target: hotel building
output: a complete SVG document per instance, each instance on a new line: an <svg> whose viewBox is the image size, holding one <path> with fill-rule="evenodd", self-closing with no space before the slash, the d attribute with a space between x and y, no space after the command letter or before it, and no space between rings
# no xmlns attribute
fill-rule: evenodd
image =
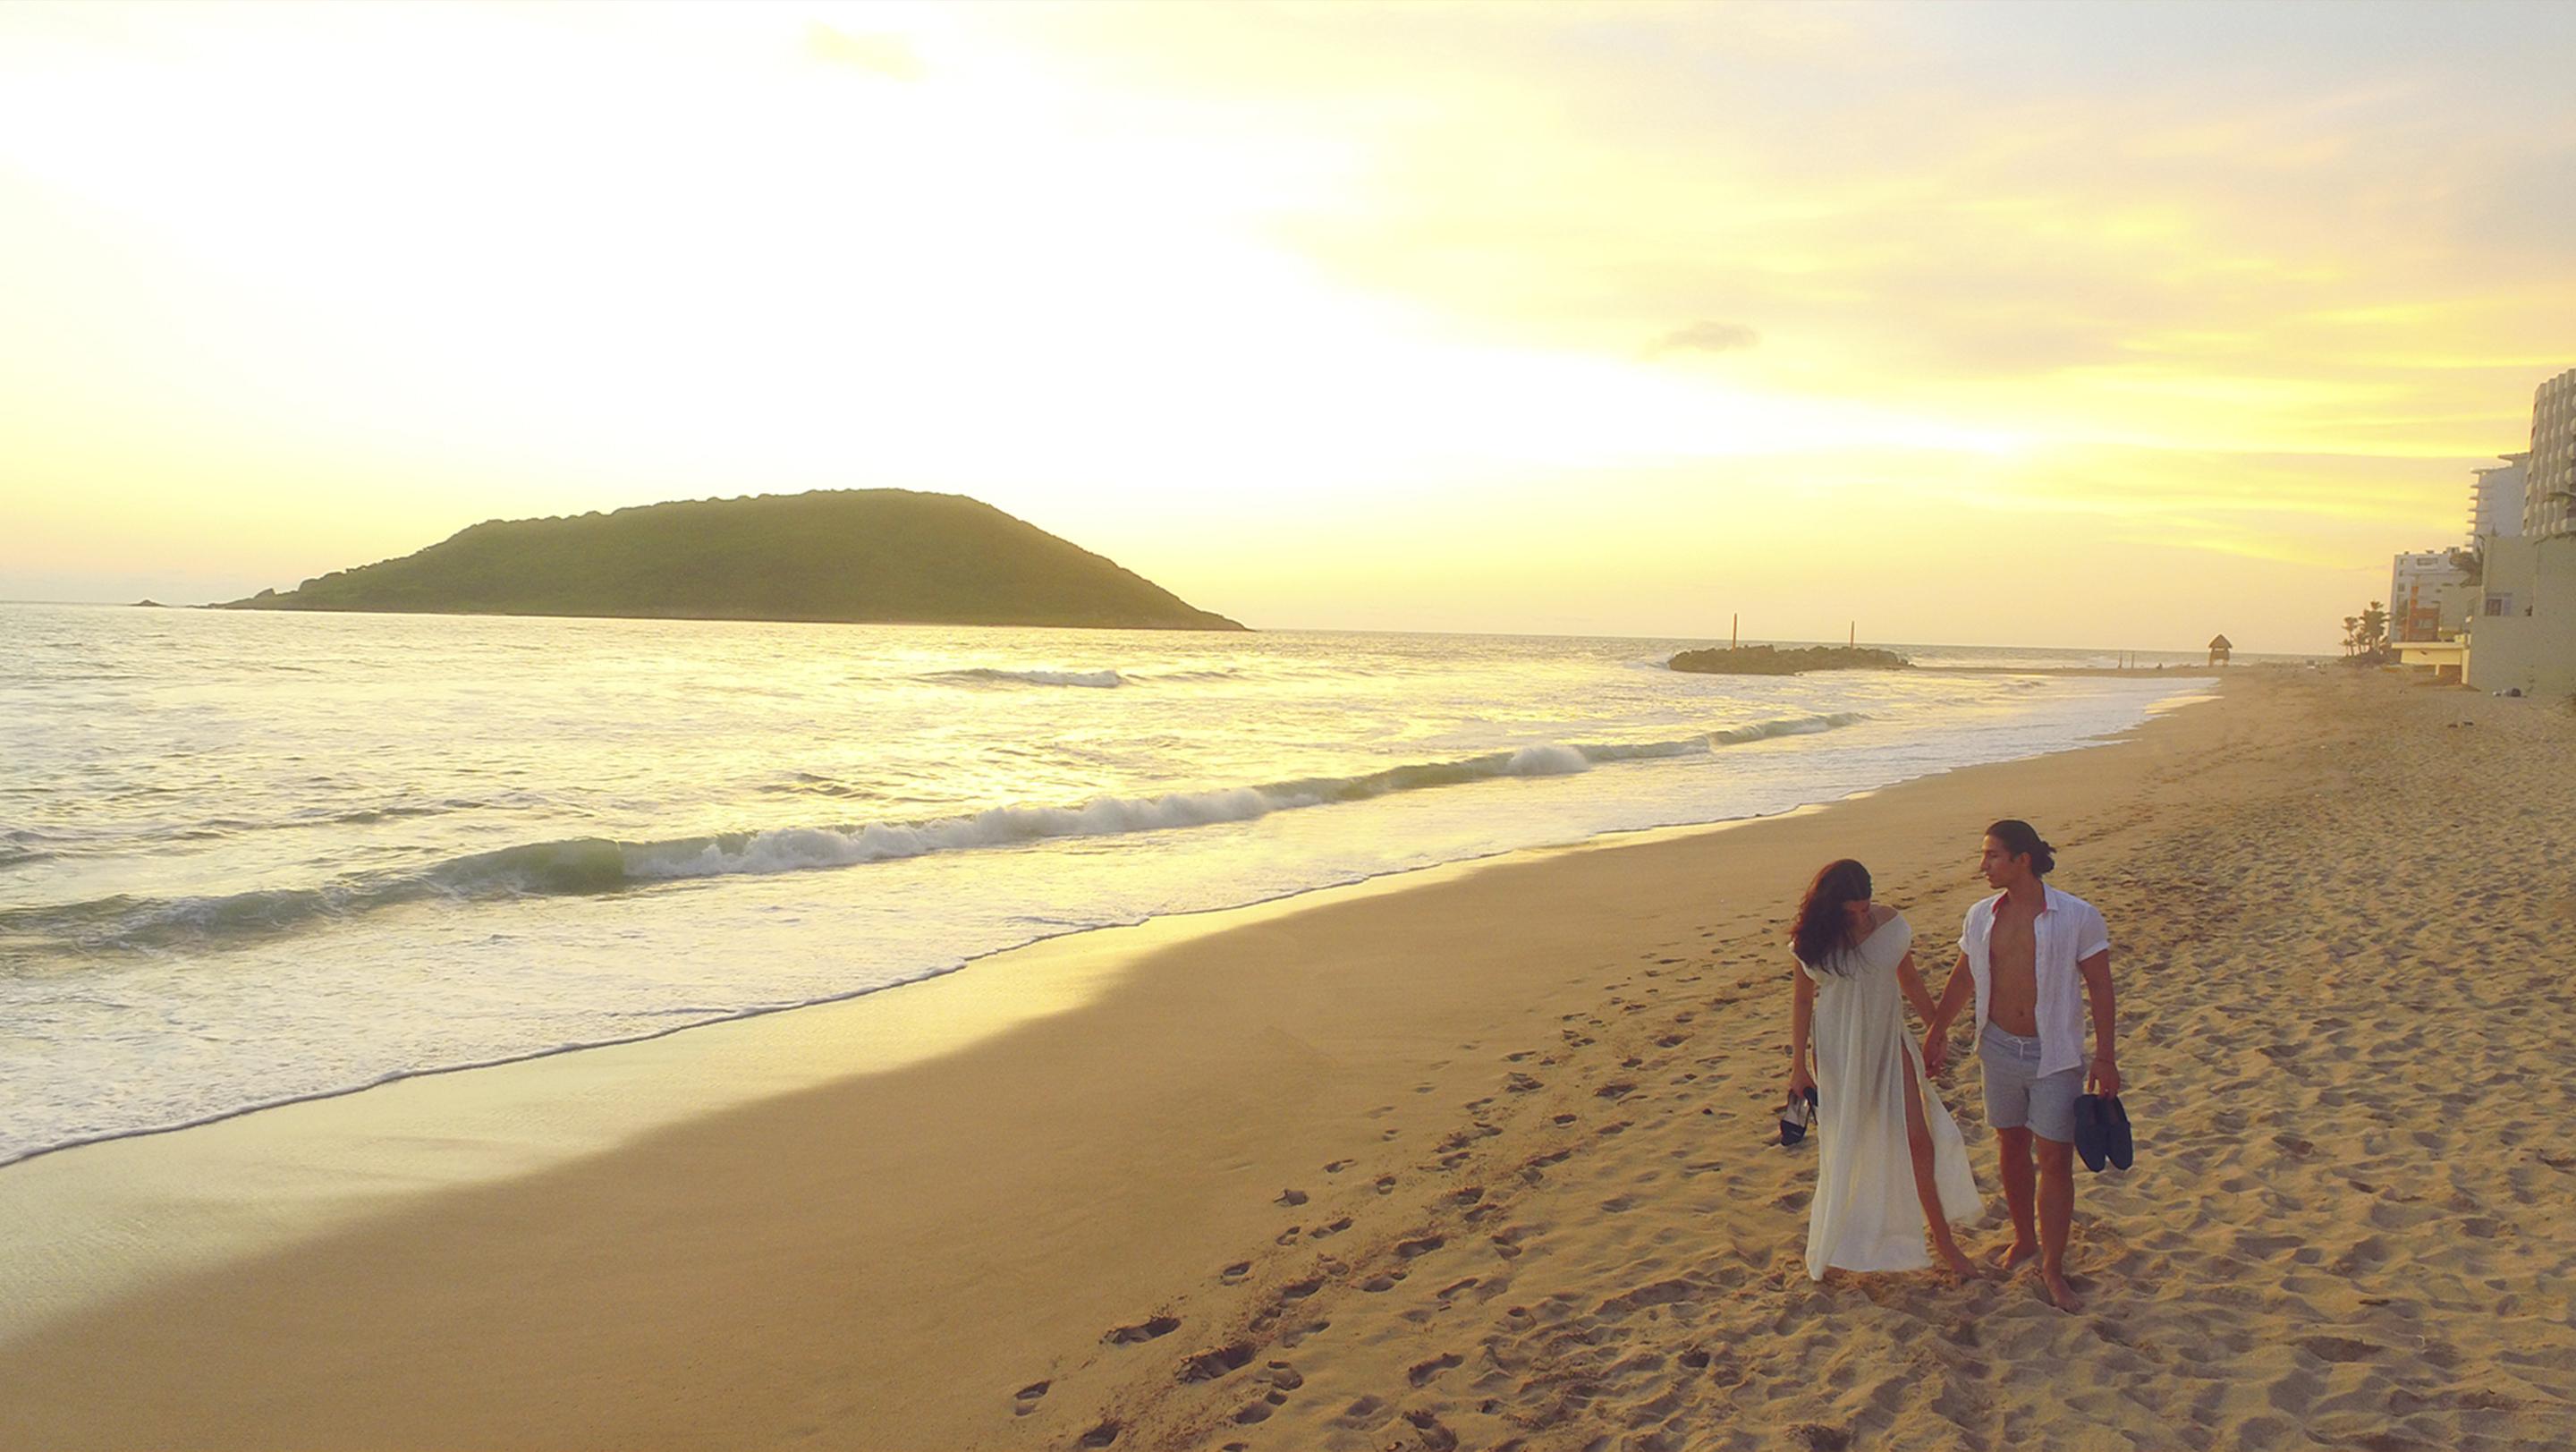
<svg viewBox="0 0 2576 1452"><path fill-rule="evenodd" d="M2497 466L2473 470L2469 531L2472 548L2482 548L2488 539L2521 536L2526 499L2529 452L2499 455L2504 462Z"/></svg>
<svg viewBox="0 0 2576 1452"><path fill-rule="evenodd" d="M2569 369L2544 382L2537 391L2533 408L2531 442L2526 471L2523 534L2536 538L2576 533L2576 369Z"/></svg>

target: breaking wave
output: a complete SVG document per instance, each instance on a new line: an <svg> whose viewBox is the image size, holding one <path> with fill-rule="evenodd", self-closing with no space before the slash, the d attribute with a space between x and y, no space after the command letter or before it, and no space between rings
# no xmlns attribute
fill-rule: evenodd
<svg viewBox="0 0 2576 1452"><path fill-rule="evenodd" d="M926 679L997 684L1007 684L1107 689L1127 685L1129 679L1116 670L1068 671L1034 669L1014 670L991 668L972 668L934 673Z"/></svg>
<svg viewBox="0 0 2576 1452"><path fill-rule="evenodd" d="M1690 756L1775 737L1829 731L1868 719L1857 712L1774 719L1674 740L1641 743L1543 744L1452 760L1406 764L1357 775L1320 777L1147 797L1103 797L1072 806L1011 806L929 820L784 827L660 841L626 842L591 837L527 844L451 859L419 871L356 876L322 885L170 900L118 896L74 904L0 911L0 947L85 951L178 949L269 935L385 907L424 901L603 894L646 883L737 874L815 870L1055 839L1172 830L1254 820L1277 812L1362 801L1394 794L1506 779L1572 775L1603 764Z"/></svg>

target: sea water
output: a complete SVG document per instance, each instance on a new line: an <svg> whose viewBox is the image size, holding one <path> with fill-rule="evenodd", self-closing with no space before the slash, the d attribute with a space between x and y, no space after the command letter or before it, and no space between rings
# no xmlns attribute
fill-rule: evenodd
<svg viewBox="0 0 2576 1452"><path fill-rule="evenodd" d="M1672 673L1663 660L1706 641L1284 632L1241 634L259 613L0 604L0 1160L429 1072L624 1040L901 985L1052 934L1252 902L1392 872L1623 831L1771 814L1953 767L2067 749L2132 726L2204 681L1885 671L1738 678ZM1920 662L2028 668L2113 664L2111 653L1898 647Z"/></svg>

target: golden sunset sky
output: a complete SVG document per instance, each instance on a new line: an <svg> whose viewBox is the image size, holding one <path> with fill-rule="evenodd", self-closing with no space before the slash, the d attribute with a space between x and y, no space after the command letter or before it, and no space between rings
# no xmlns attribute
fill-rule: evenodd
<svg viewBox="0 0 2576 1452"><path fill-rule="evenodd" d="M2390 553L2458 541L2471 468L2526 444L2532 388L2576 357L2576 5L781 5L123 6L0 6L0 598L218 600L415 549L473 522L717 495L886 485L971 493L1255 626L1653 634L1830 637L2185 648L2223 629L2246 650L2333 650L2342 617L2384 590Z"/></svg>

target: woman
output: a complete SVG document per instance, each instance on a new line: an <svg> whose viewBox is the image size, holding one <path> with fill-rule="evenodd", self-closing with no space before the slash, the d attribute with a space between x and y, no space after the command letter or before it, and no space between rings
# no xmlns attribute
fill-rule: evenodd
<svg viewBox="0 0 2576 1452"><path fill-rule="evenodd" d="M1949 1224L1979 1219L1983 1210L1960 1133L1927 1081L1918 1049L1898 1007L1899 992L1928 1023L1935 1008L1910 953L1911 927L1899 913L1871 902L1872 881L1862 865L1846 858L1820 870L1800 905L1793 927L1794 972L1792 1098L1816 1089L1822 1145L1817 1187L1812 1201L1806 1263L1811 1279L1821 1280L1829 1267L1862 1272L1916 1270L1931 1265L1924 1238L1959 1282L1975 1278L1978 1271L1957 1245Z"/></svg>

